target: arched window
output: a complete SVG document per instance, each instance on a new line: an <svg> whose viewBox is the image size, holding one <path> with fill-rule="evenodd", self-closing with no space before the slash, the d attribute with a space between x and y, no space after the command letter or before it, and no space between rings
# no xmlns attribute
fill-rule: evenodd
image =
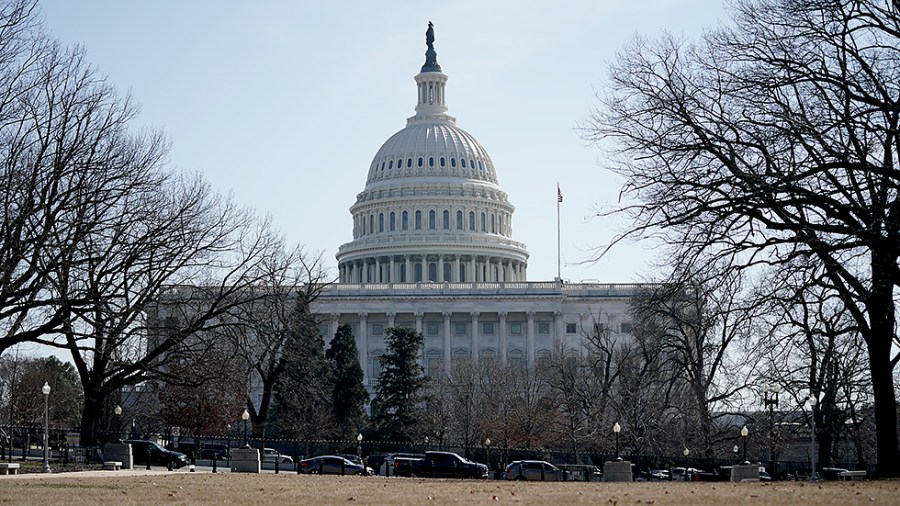
<svg viewBox="0 0 900 506"><path fill-rule="evenodd" d="M436 227L436 214L434 210L430 210L429 213L429 229L434 230Z"/></svg>
<svg viewBox="0 0 900 506"><path fill-rule="evenodd" d="M444 281L448 281L446 282L452 281L452 264L449 262L445 262L443 265L443 277Z"/></svg>
<svg viewBox="0 0 900 506"><path fill-rule="evenodd" d="M395 212L391 211L389 217L389 231L393 232L394 230L395 232Z"/></svg>
<svg viewBox="0 0 900 506"><path fill-rule="evenodd" d="M414 282L420 282L423 280L422 271L422 265L419 261L415 263L414 272Z"/></svg>
<svg viewBox="0 0 900 506"><path fill-rule="evenodd" d="M475 217L475 213L474 211L470 211L469 216L469 229L470 231L474 231L476 230Z"/></svg>
<svg viewBox="0 0 900 506"><path fill-rule="evenodd" d="M397 164L398 169L401 169L403 165L403 163L402 159L398 159Z"/></svg>
<svg viewBox="0 0 900 506"><path fill-rule="evenodd" d="M434 159L433 157L429 157L429 167L433 167L434 165Z"/></svg>
<svg viewBox="0 0 900 506"><path fill-rule="evenodd" d="M459 280L462 282L466 282L467 278L466 277L466 266L464 263L460 263L459 266Z"/></svg>
<svg viewBox="0 0 900 506"><path fill-rule="evenodd" d="M460 159L461 166L462 168L466 168L466 161L463 157L462 159Z"/></svg>
<svg viewBox="0 0 900 506"><path fill-rule="evenodd" d="M490 218L491 226L491 233L496 233L495 219L495 215L492 213Z"/></svg>
<svg viewBox="0 0 900 506"><path fill-rule="evenodd" d="M460 210L458 210L456 216L456 228L459 230L463 230L464 228L463 216L463 212Z"/></svg>
<svg viewBox="0 0 900 506"><path fill-rule="evenodd" d="M442 227L445 231L450 229L450 214L449 210L444 210L443 213Z"/></svg>
<svg viewBox="0 0 900 506"><path fill-rule="evenodd" d="M418 167L423 167L423 159L424 158L420 157L418 159Z"/></svg>
<svg viewBox="0 0 900 506"><path fill-rule="evenodd" d="M413 159L412 158L408 158L407 163L407 168L408 168L412 167L413 161Z"/></svg>
<svg viewBox="0 0 900 506"><path fill-rule="evenodd" d="M393 161L391 160L389 163L388 170L392 169L393 165Z"/></svg>
<svg viewBox="0 0 900 506"><path fill-rule="evenodd" d="M450 159L450 163L451 167L455 168L456 166L456 159L451 157Z"/></svg>
<svg viewBox="0 0 900 506"><path fill-rule="evenodd" d="M383 233L384 231L384 215L383 213L379 213L379 233Z"/></svg>
<svg viewBox="0 0 900 506"><path fill-rule="evenodd" d="M480 216L480 229L482 232L486 232L486 213L482 212Z"/></svg>
<svg viewBox="0 0 900 506"><path fill-rule="evenodd" d="M405 231L406 230L408 230L408 212L406 211L402 211L401 220L401 229Z"/></svg>
<svg viewBox="0 0 900 506"><path fill-rule="evenodd" d="M440 160L440 165L441 167L445 167L446 163L446 161L444 157L441 157Z"/></svg>
<svg viewBox="0 0 900 506"><path fill-rule="evenodd" d="M432 262L428 264L428 280L433 282L437 281L437 267L436 263Z"/></svg>
<svg viewBox="0 0 900 506"><path fill-rule="evenodd" d="M401 264L399 267L399 274L400 274L399 278L400 282L409 282L407 275L406 266L405 264Z"/></svg>
<svg viewBox="0 0 900 506"><path fill-rule="evenodd" d="M504 236L504 223L503 216L501 213L498 217L499 227L499 233Z"/></svg>
<svg viewBox="0 0 900 506"><path fill-rule="evenodd" d="M415 229L417 230L421 230L422 226L422 215L420 210L415 211Z"/></svg>
<svg viewBox="0 0 900 506"><path fill-rule="evenodd" d="M374 232L374 215L372 214L370 214L369 219L369 234L373 234Z"/></svg>

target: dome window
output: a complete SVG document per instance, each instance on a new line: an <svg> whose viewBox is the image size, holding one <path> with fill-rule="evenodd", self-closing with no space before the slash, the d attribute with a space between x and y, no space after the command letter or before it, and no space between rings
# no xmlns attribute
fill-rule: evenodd
<svg viewBox="0 0 900 506"><path fill-rule="evenodd" d="M408 158L407 163L407 168L411 168L413 163L413 159L412 158Z"/></svg>
<svg viewBox="0 0 900 506"><path fill-rule="evenodd" d="M445 231L450 229L450 214L449 210L444 210L443 213L442 227Z"/></svg>
<svg viewBox="0 0 900 506"><path fill-rule="evenodd" d="M388 169L391 170L393 167L393 163L392 159L389 163Z"/></svg>
<svg viewBox="0 0 900 506"><path fill-rule="evenodd" d="M422 226L422 216L421 211L417 210L415 213L415 229L417 230L421 230Z"/></svg>
<svg viewBox="0 0 900 506"><path fill-rule="evenodd" d="M374 215L369 214L369 234L374 234Z"/></svg>
<svg viewBox="0 0 900 506"><path fill-rule="evenodd" d="M379 233L383 233L384 231L384 215L383 213L379 213Z"/></svg>
<svg viewBox="0 0 900 506"><path fill-rule="evenodd" d="M492 212L490 221L491 223L491 233L496 233L496 227L495 225L496 221L495 216Z"/></svg>
<svg viewBox="0 0 900 506"><path fill-rule="evenodd" d="M475 167L475 163L473 159L470 159L469 164L472 169L476 168Z"/></svg>
<svg viewBox="0 0 900 506"><path fill-rule="evenodd" d="M436 227L436 214L434 210L430 210L429 213L429 229L434 230Z"/></svg>
<svg viewBox="0 0 900 506"><path fill-rule="evenodd" d="M401 229L405 231L408 230L408 213L407 211L403 211L401 217Z"/></svg>
<svg viewBox="0 0 900 506"><path fill-rule="evenodd" d="M475 213L474 211L470 211L469 216L469 230L471 231L475 231L476 229Z"/></svg>
<svg viewBox="0 0 900 506"><path fill-rule="evenodd" d="M483 211L480 216L480 228L481 232L486 232L486 215Z"/></svg>
<svg viewBox="0 0 900 506"><path fill-rule="evenodd" d="M403 164L403 163L402 159L398 159L397 165L398 169L402 168Z"/></svg>
<svg viewBox="0 0 900 506"><path fill-rule="evenodd" d="M459 209L456 214L456 228L459 230L463 230L464 228L463 216L463 212Z"/></svg>
<svg viewBox="0 0 900 506"><path fill-rule="evenodd" d="M394 230L395 232L396 218L395 212L391 211L389 217L389 231L393 232Z"/></svg>
<svg viewBox="0 0 900 506"><path fill-rule="evenodd" d="M419 157L418 160L418 167L423 167L423 163L424 161L422 157Z"/></svg>
<svg viewBox="0 0 900 506"><path fill-rule="evenodd" d="M441 157L440 160L440 165L441 167L445 167L446 163L446 161L444 157Z"/></svg>
<svg viewBox="0 0 900 506"><path fill-rule="evenodd" d="M466 161L464 158L460 160L461 166L462 168L466 168Z"/></svg>
<svg viewBox="0 0 900 506"><path fill-rule="evenodd" d="M429 167L433 167L434 165L434 159L435 158L431 157L429 159Z"/></svg>
<svg viewBox="0 0 900 506"><path fill-rule="evenodd" d="M381 167L382 172L385 168L385 162L382 162Z"/></svg>
<svg viewBox="0 0 900 506"><path fill-rule="evenodd" d="M454 158L450 158L450 163L451 167L455 168L456 166L456 159Z"/></svg>
<svg viewBox="0 0 900 506"><path fill-rule="evenodd" d="M478 163L479 170L484 170L483 163L480 159Z"/></svg>

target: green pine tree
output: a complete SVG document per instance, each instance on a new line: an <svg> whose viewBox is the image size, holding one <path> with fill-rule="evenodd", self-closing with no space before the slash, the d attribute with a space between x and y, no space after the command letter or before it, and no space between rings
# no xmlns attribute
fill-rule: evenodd
<svg viewBox="0 0 900 506"><path fill-rule="evenodd" d="M343 324L338 327L331 344L325 355L331 367L333 380L332 401L332 410L336 425L336 432L335 437L345 439L353 438L363 423L365 416L365 404L370 399L363 383L364 373L359 361L359 355L352 329L349 324Z"/></svg>
<svg viewBox="0 0 900 506"><path fill-rule="evenodd" d="M427 380L417 359L420 351L424 346L424 335L411 328L401 327L386 329L386 339L387 349L381 360L382 368L376 388L375 412L373 419L377 439L399 441L413 441L420 416L420 392L425 385Z"/></svg>

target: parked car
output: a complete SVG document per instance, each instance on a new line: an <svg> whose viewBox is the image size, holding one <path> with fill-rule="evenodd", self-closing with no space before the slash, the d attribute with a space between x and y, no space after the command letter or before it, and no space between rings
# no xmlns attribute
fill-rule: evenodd
<svg viewBox="0 0 900 506"><path fill-rule="evenodd" d="M504 477L509 480L532 481L562 481L564 471L545 461L525 460L521 461L515 461L506 466Z"/></svg>
<svg viewBox="0 0 900 506"><path fill-rule="evenodd" d="M293 458L287 455L281 454L276 450L271 448L264 448L262 454L261 458L262 463L275 463L276 461L282 463L293 463Z"/></svg>
<svg viewBox="0 0 900 506"><path fill-rule="evenodd" d="M299 463L298 469L300 473L311 474L339 474L366 476L374 474L373 469L353 462L343 457L335 455L324 455L302 460Z"/></svg>
<svg viewBox="0 0 900 506"><path fill-rule="evenodd" d="M142 440L126 440L123 442L131 444L133 461L135 465L148 465L148 456L149 458L149 465L166 466L170 464L175 468L179 468L188 464L188 459L186 454L179 452L166 449L157 443L152 441Z"/></svg>
<svg viewBox="0 0 900 506"><path fill-rule="evenodd" d="M365 467L365 463L362 458L358 455L352 454L337 454L337 456L342 457L358 465Z"/></svg>
<svg viewBox="0 0 900 506"><path fill-rule="evenodd" d="M840 479L840 474L849 470L844 468L830 467L824 467L819 471L818 476L823 480L834 481Z"/></svg>
<svg viewBox="0 0 900 506"><path fill-rule="evenodd" d="M394 474L402 476L408 476L468 478L487 478L488 469L485 464L473 462L454 453L446 452L428 451L423 458L402 458L398 457L394 459Z"/></svg>

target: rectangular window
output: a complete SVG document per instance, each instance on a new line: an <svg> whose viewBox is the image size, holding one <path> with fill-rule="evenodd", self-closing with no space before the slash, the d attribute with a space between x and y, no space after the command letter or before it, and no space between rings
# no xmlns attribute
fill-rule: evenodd
<svg viewBox="0 0 900 506"><path fill-rule="evenodd" d="M538 322L537 329L539 335L549 335L550 333L550 323L548 322Z"/></svg>
<svg viewBox="0 0 900 506"><path fill-rule="evenodd" d="M513 335L522 335L522 323L518 322L513 322L511 323L510 324L510 334Z"/></svg>
<svg viewBox="0 0 900 506"><path fill-rule="evenodd" d="M437 323L427 323L426 326L426 334L432 336L440 335L439 334L439 324Z"/></svg>
<svg viewBox="0 0 900 506"><path fill-rule="evenodd" d="M318 329L320 336L322 336L326 341L330 340L333 336L330 336L330 325L326 324L320 324L322 325L318 325Z"/></svg>
<svg viewBox="0 0 900 506"><path fill-rule="evenodd" d="M566 323L566 327L565 328L566 334L576 334L577 332L577 324L575 323Z"/></svg>
<svg viewBox="0 0 900 506"><path fill-rule="evenodd" d="M467 333L467 324L465 323L456 323L455 326L455 335L460 336L465 336Z"/></svg>
<svg viewBox="0 0 900 506"><path fill-rule="evenodd" d="M429 357L427 359L426 374L431 377L435 377L439 376L442 366L442 359L439 357Z"/></svg>
<svg viewBox="0 0 900 506"><path fill-rule="evenodd" d="M631 333L632 331L632 325L629 323L622 323L620 326L620 331L623 333Z"/></svg>
<svg viewBox="0 0 900 506"><path fill-rule="evenodd" d="M494 323L490 322L486 322L488 323L483 323L482 328L482 333L485 335L493 335L494 333Z"/></svg>
<svg viewBox="0 0 900 506"><path fill-rule="evenodd" d="M382 336L384 332L384 328L383 324L373 324L372 327L372 335L375 336Z"/></svg>

